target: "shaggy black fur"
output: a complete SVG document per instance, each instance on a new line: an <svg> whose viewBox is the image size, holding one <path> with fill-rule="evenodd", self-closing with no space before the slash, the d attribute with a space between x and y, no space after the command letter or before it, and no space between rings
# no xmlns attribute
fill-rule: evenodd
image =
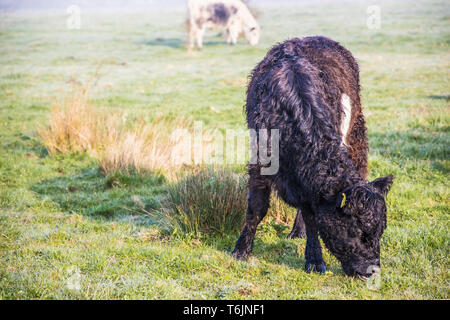
<svg viewBox="0 0 450 320"><path fill-rule="evenodd" d="M389 176L367 183L365 179L367 174L367 141L364 117L361 111L358 65L350 52L336 42L324 37L310 37L302 39L296 38L274 46L252 72L251 79L247 92L246 110L248 127L252 129L280 129L280 168L277 174L270 176L260 175L261 164L249 165L249 192L245 226L232 254L239 259L246 259L251 251L257 226L267 213L272 187L286 203L300 210L291 236L301 236L303 227L307 237L305 256L306 260L305 270L324 272L326 268L322 256L319 234L327 247L341 263L345 273L363 278L369 276L368 266L379 266L380 247L379 242L386 225L386 207L384 199L394 178ZM352 107L350 129L347 135L348 146L343 146L340 126L343 116L341 98L344 93L350 97Z"/></svg>

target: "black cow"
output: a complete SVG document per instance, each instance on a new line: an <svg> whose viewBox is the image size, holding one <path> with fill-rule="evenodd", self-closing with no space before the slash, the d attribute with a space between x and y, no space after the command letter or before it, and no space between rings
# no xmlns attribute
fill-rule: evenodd
<svg viewBox="0 0 450 320"><path fill-rule="evenodd" d="M251 251L257 226L268 212L271 189L274 189L285 202L299 210L291 236L301 236L306 233L306 271L325 272L326 268L322 257L321 246L318 238L319 234L325 245L341 263L345 273L363 279L380 270L380 239L386 227L386 210L385 197L393 181L393 175L366 182L368 146L365 123L360 100L359 68L351 53L338 43L325 37L308 37L301 39L296 38L274 46L252 72L247 92L246 110L248 127L252 129L278 129L280 138L279 145L279 171L273 175L261 175L261 163L249 164L249 192L245 226L232 253L237 259L246 259Z"/></svg>

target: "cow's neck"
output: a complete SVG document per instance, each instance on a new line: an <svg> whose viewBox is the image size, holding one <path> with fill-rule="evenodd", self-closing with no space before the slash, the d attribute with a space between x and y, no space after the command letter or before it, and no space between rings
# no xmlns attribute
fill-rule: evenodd
<svg viewBox="0 0 450 320"><path fill-rule="evenodd" d="M316 143L316 148L312 149L317 151L310 155L310 163L314 163L309 174L311 175L310 179L312 182L312 191L318 201L324 200L329 201L333 201L337 195L345 189L351 186L365 183L364 179L357 170L355 165L351 159L346 148L342 146L340 140L337 136L331 138L331 141ZM321 139L326 139L322 135Z"/></svg>

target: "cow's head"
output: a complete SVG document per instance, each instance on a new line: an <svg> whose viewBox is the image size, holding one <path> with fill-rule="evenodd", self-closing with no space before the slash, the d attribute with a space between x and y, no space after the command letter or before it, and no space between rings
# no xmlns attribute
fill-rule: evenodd
<svg viewBox="0 0 450 320"><path fill-rule="evenodd" d="M385 198L393 181L393 176L389 175L366 184L349 187L338 194L335 205L329 205L319 206L316 217L317 227L326 246L341 263L344 272L348 275L364 279L369 278L372 274L380 271L380 239L386 227L386 209Z"/></svg>
<svg viewBox="0 0 450 320"><path fill-rule="evenodd" d="M254 46L258 44L260 36L260 28L258 24L250 24L252 25L244 26L244 31L245 37L250 45Z"/></svg>

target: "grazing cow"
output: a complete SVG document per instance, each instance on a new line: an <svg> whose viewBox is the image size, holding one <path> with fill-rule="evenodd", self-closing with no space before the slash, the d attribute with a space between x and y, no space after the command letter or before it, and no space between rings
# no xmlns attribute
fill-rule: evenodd
<svg viewBox="0 0 450 320"><path fill-rule="evenodd" d="M259 42L260 30L259 26L245 4L238 0L188 0L188 14L189 48L192 49L195 41L198 48L202 50L203 44L203 36L206 29L224 29L226 35L228 44L236 44L240 34L243 33L250 45L255 45Z"/></svg>
<svg viewBox="0 0 450 320"><path fill-rule="evenodd" d="M393 181L393 175L366 182L368 146L365 123L360 100L359 68L351 53L338 43L325 37L308 37L303 39L296 38L274 46L253 71L247 92L246 112L248 127L257 130L262 128L279 130L279 171L273 175L261 175L261 163L249 165L249 192L245 226L232 253L236 259L246 259L251 251L257 226L267 213L272 187L287 204L299 209L292 235L300 235L305 228L306 233L305 270L325 272L326 268L323 260L319 235L328 249L340 261L345 273L363 279L380 270L380 238L386 226L386 210L385 197Z"/></svg>

